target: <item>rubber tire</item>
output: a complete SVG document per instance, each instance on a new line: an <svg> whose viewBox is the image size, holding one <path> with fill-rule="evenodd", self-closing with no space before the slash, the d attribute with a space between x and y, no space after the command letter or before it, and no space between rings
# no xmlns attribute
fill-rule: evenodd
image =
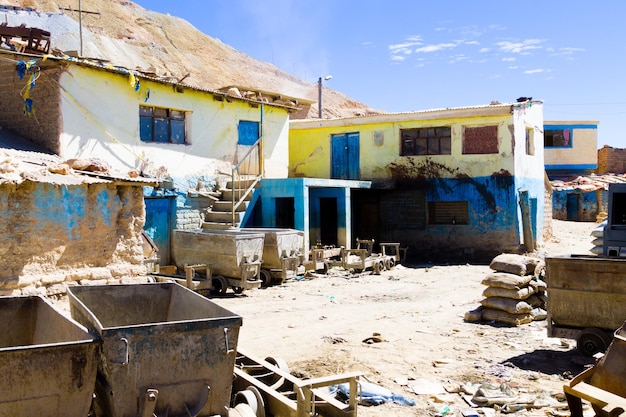
<svg viewBox="0 0 626 417"><path fill-rule="evenodd" d="M245 288L236 286L232 288L234 289L233 290L235 294L242 294L244 290L244 289Z"/></svg>
<svg viewBox="0 0 626 417"><path fill-rule="evenodd" d="M373 267L373 271L374 275L380 275L382 270L384 269L384 265L382 261L378 261L374 263Z"/></svg>
<svg viewBox="0 0 626 417"><path fill-rule="evenodd" d="M390 270L394 268L395 266L395 260L392 258L387 258L385 262L385 268L386 270Z"/></svg>
<svg viewBox="0 0 626 417"><path fill-rule="evenodd" d="M270 272L266 269L261 269L260 272L259 277L261 280L261 286L265 288L266 287L268 287L272 285L272 277Z"/></svg>
<svg viewBox="0 0 626 417"><path fill-rule="evenodd" d="M585 356L590 357L599 352L605 352L610 343L610 340L607 333L603 330L596 328L587 328L581 331L577 339L577 350Z"/></svg>
<svg viewBox="0 0 626 417"><path fill-rule="evenodd" d="M265 361L276 367L282 371L289 373L289 369L288 365L282 358L266 357ZM279 390L285 382L285 380L282 376L278 376L276 380L271 382L270 388L275 390Z"/></svg>
<svg viewBox="0 0 626 417"><path fill-rule="evenodd" d="M226 294L228 287L228 283L224 277L220 276L213 276L212 280L213 292L219 295L223 295Z"/></svg>

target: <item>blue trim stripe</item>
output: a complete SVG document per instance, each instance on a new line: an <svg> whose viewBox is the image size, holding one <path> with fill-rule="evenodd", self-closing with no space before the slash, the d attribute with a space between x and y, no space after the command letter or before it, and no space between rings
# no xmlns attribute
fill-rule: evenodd
<svg viewBox="0 0 626 417"><path fill-rule="evenodd" d="M584 170L595 169L599 166L596 164L556 164L552 165L545 165L545 169L548 170Z"/></svg>
<svg viewBox="0 0 626 417"><path fill-rule="evenodd" d="M562 125L545 125L544 123L544 130L552 130L573 129L597 129L599 125L592 124L586 125L588 124L584 124Z"/></svg>

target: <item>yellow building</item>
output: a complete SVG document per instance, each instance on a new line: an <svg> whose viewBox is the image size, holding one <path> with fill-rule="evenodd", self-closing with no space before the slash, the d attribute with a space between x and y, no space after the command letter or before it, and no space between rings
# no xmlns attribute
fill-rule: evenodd
<svg viewBox="0 0 626 417"><path fill-rule="evenodd" d="M372 181L372 189L352 191L352 234L361 238L374 238L378 241L399 242L417 256L449 255L454 253L472 256L489 256L502 251L518 250L523 246L533 245L542 238L544 181L543 154L543 105L541 101L526 100L521 102L335 119L295 120L290 122L289 149L289 176Z"/></svg>

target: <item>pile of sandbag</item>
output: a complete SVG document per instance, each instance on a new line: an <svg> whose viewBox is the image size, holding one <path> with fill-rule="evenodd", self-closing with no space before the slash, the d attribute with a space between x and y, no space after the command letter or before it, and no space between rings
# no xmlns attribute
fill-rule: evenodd
<svg viewBox="0 0 626 417"><path fill-rule="evenodd" d="M546 294L546 285L542 278L545 264L542 260L530 256L513 254L502 254L495 257L490 264L490 268L494 271L490 273L482 280L482 284L488 287L482 292L484 297L479 308L466 313L465 317L466 321L493 321L513 325L519 325L546 318L545 304L547 299Z"/></svg>

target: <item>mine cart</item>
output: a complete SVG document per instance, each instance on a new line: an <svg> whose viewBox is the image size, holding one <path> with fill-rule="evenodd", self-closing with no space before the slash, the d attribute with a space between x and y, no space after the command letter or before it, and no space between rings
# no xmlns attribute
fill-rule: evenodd
<svg viewBox="0 0 626 417"><path fill-rule="evenodd" d="M546 279L548 296L547 309L548 336L573 339L577 340L577 348L584 354L590 356L607 348L613 337L613 332L620 327L626 319L626 258L613 258L588 255L570 255L572 256L546 257Z"/></svg>
<svg viewBox="0 0 626 417"><path fill-rule="evenodd" d="M288 367L281 359L269 357L264 360L238 350L234 371L233 389L235 406L240 403L250 405L255 416L306 417L310 416L331 417L357 417L359 395L358 382L362 374L357 372L310 379L300 379L290 374ZM343 403L330 394L328 388L341 384L347 384L349 388L348 403Z"/></svg>
<svg viewBox="0 0 626 417"><path fill-rule="evenodd" d="M375 275L386 269L392 269L400 258L400 254L399 243L381 243L382 254L373 253L374 240L369 240L357 239L357 248L353 249L344 249L342 252L342 260L344 269L352 269L357 272L361 272L367 269L372 269ZM393 252L393 255L387 255L389 251Z"/></svg>
<svg viewBox="0 0 626 417"><path fill-rule="evenodd" d="M299 266L303 263L304 249L304 232L295 229L273 228L244 228L242 232L255 232L264 234L264 238L263 259L261 267L261 277L263 285L267 286L275 282L282 283L287 279L294 278L297 276Z"/></svg>
<svg viewBox="0 0 626 417"><path fill-rule="evenodd" d="M102 338L103 346L95 387L95 395L92 412L96 417L149 416L216 416L227 417L232 385L232 377L241 318L198 294L176 283L149 283L131 285L77 286L68 288L71 316Z"/></svg>
<svg viewBox="0 0 626 417"><path fill-rule="evenodd" d="M84 417L88 415L95 383L100 342L88 333L87 329L57 311L41 297L0 297L0 388L0 416Z"/></svg>
<svg viewBox="0 0 626 417"><path fill-rule="evenodd" d="M263 254L264 234L234 230L223 230L196 229L192 230L174 230L172 242L172 255L178 270L185 270L185 265L206 265L210 270L210 280L212 288L218 293L224 293L230 286L236 293L240 293L247 289L257 288L261 286L260 273Z"/></svg>

